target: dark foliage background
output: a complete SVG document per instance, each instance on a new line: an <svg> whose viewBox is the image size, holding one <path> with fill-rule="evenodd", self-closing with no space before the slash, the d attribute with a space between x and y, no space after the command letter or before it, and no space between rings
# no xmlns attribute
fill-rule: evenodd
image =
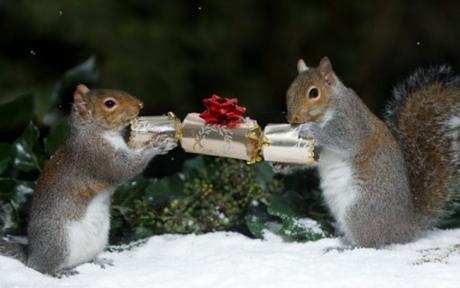
<svg viewBox="0 0 460 288"><path fill-rule="evenodd" d="M0 29L2 37L0 44L0 95L2 101L25 92L33 92L42 97L47 97L55 81L68 69L94 55L100 69L100 78L89 85L93 87L112 87L124 89L146 101L145 114L159 114L171 109L181 116L189 112L201 109L201 99L215 92L230 97L239 97L251 116L262 121L275 121L283 118L285 90L296 73L294 64L301 56L311 65L316 65L322 56L327 55L332 59L336 72L349 86L353 87L376 113L380 114L385 99L389 96L392 86L416 67L436 63L449 63L456 67L460 65L460 29L460 3L456 1L398 1L394 0L354 1L310 1L298 0L284 1L262 0L206 1L174 0L168 1L124 0L68 1L54 0L0 0Z"/></svg>
<svg viewBox="0 0 460 288"><path fill-rule="evenodd" d="M228 97L239 97L241 105L247 107L249 116L262 123L284 121L284 93L296 73L296 61L302 56L310 66L316 65L322 56L329 56L339 77L357 92L376 114L380 115L394 85L417 67L449 62L456 70L460 65L460 16L460 1L399 1L395 0L353 1L252 0L210 1L173 0L169 1L123 0L70 1L54 0L0 0L0 143L0 202L14 197L18 207L0 206L17 219L13 232L20 232L24 223L23 212L34 181L39 174L41 165L58 144L65 128L62 122L69 110L73 89L79 81L95 88L116 88L126 90L145 101L144 115L155 115L173 111L181 117L189 112L202 110L201 100L213 93ZM308 216L320 221L328 217L314 196L318 194L314 175L294 176L277 183L266 169L256 169L247 175L264 178L252 196L266 203L264 212L239 204L240 218L235 225L240 225L243 214L253 235L257 234L259 219L273 223L275 216L282 219L280 228L293 223L286 215L295 215L309 207L311 212ZM134 203L129 199L117 199L122 203L129 203L129 209L118 209L120 234L126 233L126 221L133 227L147 227L151 232L139 231L140 235L165 231L163 213L170 203L159 208L148 201ZM155 159L146 172L138 196L147 198L148 189L156 177L168 176L162 185L170 185L179 174L191 169L186 161L190 156L177 149L170 154ZM279 189L273 206L260 192L261 187L272 184ZM17 141L27 143L33 158L25 159L17 150ZM134 206L152 217L146 219L129 212ZM300 180L294 177L307 177L310 187L297 187ZM195 176L189 179L193 185L209 185ZM218 164L230 166L229 171L242 168L232 161ZM175 187L182 193L210 190ZM216 163L208 159L202 167L211 167ZM304 203L303 207L295 207L294 203ZM39 127L28 125L30 119ZM184 233L191 231L180 226Z"/></svg>
<svg viewBox="0 0 460 288"><path fill-rule="evenodd" d="M336 71L345 83L354 88L375 113L380 114L393 86L416 67L440 63L449 63L455 67L460 67L460 17L460 1L399 1L395 0L353 1L313 1L295 0L285 1L263 0L205 1L176 0L164 1L129 0L64 1L58 0L0 0L0 30L2 37L0 44L0 102L28 93L34 93L36 103L35 120L42 126L53 85L63 72L94 55L99 75L85 81L92 87L107 87L124 89L146 102L145 114L160 114L170 110L182 117L188 112L201 110L201 99L215 93L228 97L239 97L241 104L247 107L250 116L262 123L283 121L284 117L284 93L296 73L295 65L298 58L303 57L309 65L316 65L322 56L327 55L332 59ZM18 135L29 119L24 118L0 124L0 140L11 141ZM183 155L175 155L176 161L163 163L163 169L150 168L153 176L173 173L183 160ZM71 89L64 93L64 100L60 107L65 110L71 99Z"/></svg>

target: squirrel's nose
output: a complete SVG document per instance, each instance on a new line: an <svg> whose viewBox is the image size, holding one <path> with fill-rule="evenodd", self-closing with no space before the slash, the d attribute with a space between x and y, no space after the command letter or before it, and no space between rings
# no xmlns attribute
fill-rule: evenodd
<svg viewBox="0 0 460 288"><path fill-rule="evenodd" d="M296 113L294 114L288 113L287 117L287 121L292 124L297 124L301 123L301 119L300 115Z"/></svg>
<svg viewBox="0 0 460 288"><path fill-rule="evenodd" d="M139 108L142 109L144 108L144 103L140 101L139 102Z"/></svg>

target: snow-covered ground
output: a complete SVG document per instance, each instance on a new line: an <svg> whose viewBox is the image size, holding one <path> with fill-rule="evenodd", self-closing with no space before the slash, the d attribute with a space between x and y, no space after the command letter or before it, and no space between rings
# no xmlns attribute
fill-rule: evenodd
<svg viewBox="0 0 460 288"><path fill-rule="evenodd" d="M341 251L328 249L341 246L338 239L324 239L316 242L302 243L286 243L273 236L267 241L253 240L234 233L213 233L199 236L191 235L183 236L169 235L153 237L141 246L121 252L106 252L102 257L114 259L114 266L102 269L94 264L85 264L78 267L79 275L63 279L54 279L27 268L17 261L0 256L0 288L25 287L42 288L57 287L96 287L100 288L133 287L189 288L224 287L240 288L251 287L279 287L283 288L298 287L338 287L342 288L375 287L425 287L429 288L460 287L460 229L456 230L430 232L422 239L408 245L395 245L383 250L367 249L358 249Z"/></svg>

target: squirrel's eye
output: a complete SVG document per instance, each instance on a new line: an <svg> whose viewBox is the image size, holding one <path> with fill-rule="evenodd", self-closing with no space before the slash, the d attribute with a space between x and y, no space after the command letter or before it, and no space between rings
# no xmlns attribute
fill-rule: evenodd
<svg viewBox="0 0 460 288"><path fill-rule="evenodd" d="M312 99L317 98L319 96L319 92L318 88L314 87L310 89L308 93L308 97Z"/></svg>
<svg viewBox="0 0 460 288"><path fill-rule="evenodd" d="M109 109L111 109L117 105L115 104L117 104L115 100L111 99L106 99L104 102L104 106Z"/></svg>

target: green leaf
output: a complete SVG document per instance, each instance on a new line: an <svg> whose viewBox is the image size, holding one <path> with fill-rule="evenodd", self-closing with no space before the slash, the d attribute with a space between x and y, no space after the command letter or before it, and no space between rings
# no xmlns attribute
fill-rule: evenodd
<svg viewBox="0 0 460 288"><path fill-rule="evenodd" d="M12 152L11 145L6 143L0 143L0 175L1 175L6 171L10 164L12 159Z"/></svg>
<svg viewBox="0 0 460 288"><path fill-rule="evenodd" d="M4 130L11 129L24 125L32 119L34 115L34 99L32 94L24 94L26 95L21 95L8 102L0 104L0 129Z"/></svg>
<svg viewBox="0 0 460 288"><path fill-rule="evenodd" d="M69 126L67 119L64 119L60 124L53 128L51 130L47 137L45 137L44 142L45 148L47 152L48 156L53 155L56 151L65 141L68 134Z"/></svg>
<svg viewBox="0 0 460 288"><path fill-rule="evenodd" d="M288 191L282 194L280 193L274 193L271 198L270 203L268 207L268 212L270 215L277 216L281 218L290 217L296 217L301 218L306 217L307 213L306 209L304 205L304 199L301 195L294 191Z"/></svg>
<svg viewBox="0 0 460 288"><path fill-rule="evenodd" d="M68 103L70 103L71 97L77 85L80 84L92 85L99 79L99 72L96 63L96 58L92 56L82 63L66 71L61 80L55 84L48 104L48 110L44 117L43 122L50 126L55 126L61 121L65 114L65 110L59 109L59 107L63 107Z"/></svg>
<svg viewBox="0 0 460 288"><path fill-rule="evenodd" d="M259 206L253 209L245 218L245 223L249 231L255 238L262 239L264 238L264 230L267 229L267 223L271 220L270 217L265 210L267 210L262 206L264 205L259 205Z"/></svg>
<svg viewBox="0 0 460 288"><path fill-rule="evenodd" d="M267 189L267 184L271 182L272 182L273 178L275 174L274 174L273 170L269 164L265 162L261 162L259 163L253 165L253 166L255 170L255 180L262 188L263 189Z"/></svg>
<svg viewBox="0 0 460 288"><path fill-rule="evenodd" d="M197 156L192 158L185 161L182 168L182 173L185 179L200 178L207 178L208 175L206 162L204 156Z"/></svg>
<svg viewBox="0 0 460 288"><path fill-rule="evenodd" d="M9 204L3 204L0 200L0 234L5 234L7 230L17 228L19 225L15 222L14 218L15 214L11 205Z"/></svg>
<svg viewBox="0 0 460 288"><path fill-rule="evenodd" d="M460 226L460 180L454 187L453 192L454 198L451 202L446 210L447 211L449 212L448 216L443 218L439 224L437 225L439 228L446 229L450 229L459 228Z"/></svg>
<svg viewBox="0 0 460 288"><path fill-rule="evenodd" d="M263 232L265 228L266 230L266 223L260 220L260 219L253 215L247 215L245 218L245 222L247 227L250 232L254 237L259 239L263 239L264 234Z"/></svg>
<svg viewBox="0 0 460 288"><path fill-rule="evenodd" d="M119 206L121 210L124 207L130 207L133 205L133 201L140 198L144 195L146 187L149 185L150 181L151 180L144 178L141 174L130 181L124 184L119 187L114 195L114 205Z"/></svg>
<svg viewBox="0 0 460 288"><path fill-rule="evenodd" d="M40 171L45 161L45 158L42 152L38 142L39 138L39 130L31 121L26 128L21 136L15 141L13 145L14 155L14 165L18 170L26 172L30 172L36 170Z"/></svg>
<svg viewBox="0 0 460 288"><path fill-rule="evenodd" d="M173 199L183 195L184 187L184 182L179 175L172 175L172 176L161 178L163 179L154 179L148 186L145 191L145 196L144 196L147 201L155 206L168 204Z"/></svg>
<svg viewBox="0 0 460 288"><path fill-rule="evenodd" d="M151 236L154 234L152 230L147 228L147 227L142 226L138 226L134 228L134 239L143 239Z"/></svg>
<svg viewBox="0 0 460 288"><path fill-rule="evenodd" d="M23 205L26 201L28 196L33 193L33 183L28 181L21 181L16 179L8 178L0 178L0 200L7 202L14 202L18 206Z"/></svg>
<svg viewBox="0 0 460 288"><path fill-rule="evenodd" d="M282 221L284 223L278 233L288 240L293 241L315 241L330 236L330 234L317 222L309 218L296 218L284 217Z"/></svg>
<svg viewBox="0 0 460 288"><path fill-rule="evenodd" d="M306 197L315 196L311 192L314 190L318 190L319 186L319 176L317 170L310 170L301 170L297 171L292 174L285 176L283 181L285 186L286 190L291 190L296 191L300 194L304 195Z"/></svg>
<svg viewBox="0 0 460 288"><path fill-rule="evenodd" d="M0 231L4 232L7 230L18 229L22 226L24 226L24 216L21 212L25 210L25 206L30 197L33 192L33 182L21 181L15 179L5 178L0 178Z"/></svg>

